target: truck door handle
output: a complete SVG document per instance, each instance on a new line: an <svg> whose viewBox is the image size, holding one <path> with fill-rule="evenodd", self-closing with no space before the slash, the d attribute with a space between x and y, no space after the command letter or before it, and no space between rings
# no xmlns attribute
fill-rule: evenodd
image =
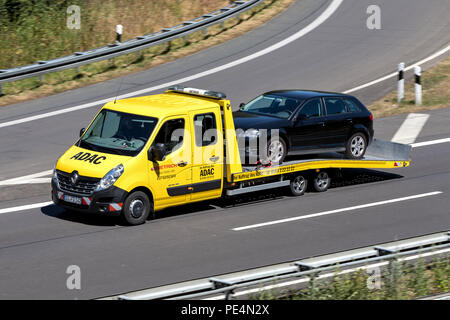
<svg viewBox="0 0 450 320"><path fill-rule="evenodd" d="M186 161L182 161L178 163L179 168L180 167L183 167L187 165L189 163Z"/></svg>
<svg viewBox="0 0 450 320"><path fill-rule="evenodd" d="M210 161L215 162L220 158L217 156L216 157L212 157L211 156Z"/></svg>

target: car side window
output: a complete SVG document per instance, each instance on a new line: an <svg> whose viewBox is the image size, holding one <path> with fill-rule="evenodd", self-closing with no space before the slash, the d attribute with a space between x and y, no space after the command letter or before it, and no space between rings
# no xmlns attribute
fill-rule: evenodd
<svg viewBox="0 0 450 320"><path fill-rule="evenodd" d="M195 142L197 146L201 147L211 145L216 143L217 139L217 129L215 115L212 113L203 114L195 115L194 119L195 135Z"/></svg>
<svg viewBox="0 0 450 320"><path fill-rule="evenodd" d="M342 99L338 98L324 98L327 114L328 115L332 115L346 113L346 107Z"/></svg>
<svg viewBox="0 0 450 320"><path fill-rule="evenodd" d="M184 119L176 119L172 120L169 120L164 123L160 129L155 139L153 144L162 143L166 146L166 155L170 154L180 148L183 144L184 133L185 123Z"/></svg>
<svg viewBox="0 0 450 320"><path fill-rule="evenodd" d="M322 111L320 98L315 98L317 99L312 99L306 102L299 112L299 115L309 117L307 118L323 116L322 115Z"/></svg>
<svg viewBox="0 0 450 320"><path fill-rule="evenodd" d="M351 99L345 98L343 98L343 100L347 108L347 111L350 112L361 112L361 110L359 106L358 106L356 102Z"/></svg>

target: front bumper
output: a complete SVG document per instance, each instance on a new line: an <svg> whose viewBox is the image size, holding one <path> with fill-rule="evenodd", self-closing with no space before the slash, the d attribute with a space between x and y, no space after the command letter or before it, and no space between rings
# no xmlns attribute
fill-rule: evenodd
<svg viewBox="0 0 450 320"><path fill-rule="evenodd" d="M126 191L114 186L107 190L103 191L95 192L90 196L82 195L76 193L60 190L54 180L52 180L52 199L55 204L65 209L81 212L103 214L114 216L120 215L124 201L127 195ZM80 205L71 203L63 200L65 195L81 198L83 203Z"/></svg>

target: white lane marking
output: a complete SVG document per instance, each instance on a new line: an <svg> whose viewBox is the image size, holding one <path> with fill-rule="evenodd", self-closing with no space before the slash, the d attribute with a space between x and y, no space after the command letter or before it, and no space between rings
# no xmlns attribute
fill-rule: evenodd
<svg viewBox="0 0 450 320"><path fill-rule="evenodd" d="M203 77L234 67L272 52L302 37L315 29L328 19L337 9L344 0L333 0L326 10L310 24L296 33L281 41L260 51L239 59L203 72L179 79L155 86L148 88L117 96L117 99L122 99L169 87L178 84L194 80ZM16 120L0 123L0 128L40 119L87 108L106 103L114 99L115 97L109 98L68 108Z"/></svg>
<svg viewBox="0 0 450 320"><path fill-rule="evenodd" d="M32 204L19 206L1 209L0 210L0 214L9 213L13 212L22 211L38 208L44 207L50 205L54 203L51 201L47 202L45 202Z"/></svg>
<svg viewBox="0 0 450 320"><path fill-rule="evenodd" d="M413 148L416 148L426 146L438 144L446 143L450 142L450 138L442 138L444 139L439 139L435 140L420 142L411 144L412 149Z"/></svg>
<svg viewBox="0 0 450 320"><path fill-rule="evenodd" d="M309 276L301 279L297 280L290 281L277 284L260 287L254 289L250 289L237 292L231 295L234 297L251 294L282 287L284 287L302 283L309 281ZM337 273L335 272L331 273L327 273L319 276L318 279L333 277L337 274L339 275L356 272L356 271L361 270L371 269L388 265L389 262L381 262L349 269L346 269ZM413 260L426 257L440 254L450 252L450 249L442 249L436 251L420 254L398 259L400 261L406 261ZM225 298L225 295L219 295L218 296L210 297L202 300L220 300Z"/></svg>
<svg viewBox="0 0 450 320"><path fill-rule="evenodd" d="M21 184L38 183L45 183L50 182L50 178L42 178L40 177L51 175L53 172L53 170L47 170L45 171L28 175L20 177L0 181L0 186L15 185Z"/></svg>
<svg viewBox="0 0 450 320"><path fill-rule="evenodd" d="M234 231L239 231L258 228L266 226L278 224L295 221L307 219L314 218L321 216L329 215L339 213L353 211L365 208L406 201L425 197L437 195L443 193L441 190L432 192L420 194L404 197L387 200L381 201L360 205L344 208L332 210L311 214L299 216L283 219L266 222L230 229Z"/></svg>
<svg viewBox="0 0 450 320"><path fill-rule="evenodd" d="M399 128L393 137L391 141L394 142L409 144L414 143L430 116L429 114L410 113Z"/></svg>
<svg viewBox="0 0 450 320"><path fill-rule="evenodd" d="M393 72L395 73L392 73L372 81L367 83L348 90L343 92L343 93L347 94L366 88L394 77L398 76L398 72ZM428 57L423 59L404 69L404 72L414 69L414 67L421 65L438 57L444 54L449 51L450 51L450 45L449 45L441 50L440 50Z"/></svg>

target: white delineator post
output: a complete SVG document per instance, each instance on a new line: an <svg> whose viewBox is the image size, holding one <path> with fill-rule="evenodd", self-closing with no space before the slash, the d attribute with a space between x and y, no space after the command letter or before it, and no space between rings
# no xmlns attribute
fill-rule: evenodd
<svg viewBox="0 0 450 320"><path fill-rule="evenodd" d="M116 42L120 43L121 42L121 38L123 31L123 26L119 24L120 25L116 25Z"/></svg>
<svg viewBox="0 0 450 320"><path fill-rule="evenodd" d="M397 101L400 103L404 98L404 73L405 63L401 62L403 63L398 64L398 94Z"/></svg>
<svg viewBox="0 0 450 320"><path fill-rule="evenodd" d="M421 75L421 67L419 66L415 66L414 70L415 76L415 104L417 105L421 105L422 103L422 94Z"/></svg>

